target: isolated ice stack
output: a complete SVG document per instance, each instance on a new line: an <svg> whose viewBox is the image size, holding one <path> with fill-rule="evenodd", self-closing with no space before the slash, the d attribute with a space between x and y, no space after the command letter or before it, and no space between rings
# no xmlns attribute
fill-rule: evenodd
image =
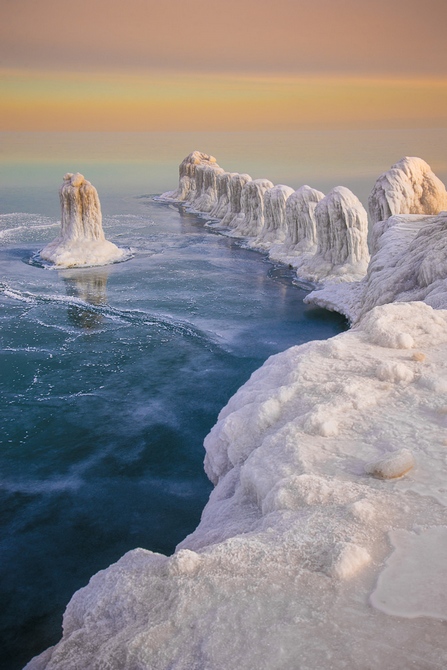
<svg viewBox="0 0 447 670"><path fill-rule="evenodd" d="M62 211L61 220L61 234L43 249L39 252L40 258L53 264L57 267L70 267L102 265L122 260L128 255L128 251L120 249L112 243L106 240L102 226L102 217L100 203L97 191L80 173L66 173L60 192L60 198Z"/></svg>
<svg viewBox="0 0 447 670"><path fill-rule="evenodd" d="M447 209L447 193L444 185L441 181L432 171L429 165L422 158L412 157L404 157L378 178L373 188L368 201L371 218L373 223L385 220L395 214L436 214L443 210Z"/></svg>
<svg viewBox="0 0 447 670"><path fill-rule="evenodd" d="M241 194L241 215L237 218L236 225L233 229L233 234L237 236L252 237L256 237L260 232L264 225L264 196L267 190L273 187L273 183L266 179L261 178L247 182L243 188Z"/></svg>
<svg viewBox="0 0 447 670"><path fill-rule="evenodd" d="M369 256L367 241L368 229L367 213L358 199L350 190L339 185L318 202L315 208L317 243L317 250L315 255L310 257L306 255L296 262L297 275L304 279L316 282L334 281L339 282L351 282L361 279L367 271Z"/></svg>
<svg viewBox="0 0 447 670"><path fill-rule="evenodd" d="M253 180L250 175L246 174L233 173L229 185L229 206L227 211L221 222L221 226L225 227L234 228L241 222L245 215L241 211L241 198L242 190L246 183Z"/></svg>
<svg viewBox="0 0 447 670"><path fill-rule="evenodd" d="M184 158L179 167L179 184L176 190L163 193L160 198L179 201L190 201L194 198L196 187L195 174L196 170L199 165L218 165L214 157L199 151L194 151Z"/></svg>
<svg viewBox="0 0 447 670"><path fill-rule="evenodd" d="M286 235L286 204L288 199L294 192L293 188L280 184L266 191L264 197L264 224L255 243L258 246L263 247L268 249L274 245L284 242Z"/></svg>

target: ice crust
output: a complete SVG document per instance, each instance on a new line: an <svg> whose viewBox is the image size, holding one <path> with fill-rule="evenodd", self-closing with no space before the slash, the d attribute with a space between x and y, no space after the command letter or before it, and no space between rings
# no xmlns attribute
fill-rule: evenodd
<svg viewBox="0 0 447 670"><path fill-rule="evenodd" d="M103 265L123 260L129 252L119 248L105 238L102 226L102 217L100 203L97 191L80 173L67 173L64 177L63 183L60 189L60 197L62 213L60 235L39 252L40 258L51 263L56 267L62 268Z"/></svg>
<svg viewBox="0 0 447 670"><path fill-rule="evenodd" d="M329 283L310 298L334 309L344 309L355 324L350 330L328 340L296 346L269 358L231 398L205 440L205 471L215 485L197 529L180 544L171 558L138 548L94 576L86 587L76 592L65 610L62 641L29 663L27 670L77 669L144 670L284 670L299 669L424 670L447 667L446 607L447 507L447 302L446 297L447 215L404 214L376 222L373 232L373 253L366 277L362 281ZM284 238L306 248L302 252L327 263L332 273L344 265L352 267L367 262L360 240L366 220L353 195L338 187L326 197L305 186L285 199L285 219L295 217ZM233 234L259 238L266 194L275 188L248 179L241 189L241 212ZM215 181L220 203L223 193L222 176ZM300 225L306 232L301 239L295 232ZM228 180L230 197L234 175Z"/></svg>

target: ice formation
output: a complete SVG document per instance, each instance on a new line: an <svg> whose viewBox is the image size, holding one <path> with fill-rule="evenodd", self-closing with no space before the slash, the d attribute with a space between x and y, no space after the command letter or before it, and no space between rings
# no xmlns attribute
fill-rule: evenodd
<svg viewBox="0 0 447 670"><path fill-rule="evenodd" d="M251 237L256 237L262 229L264 225L264 196L267 190L273 188L273 183L266 179L256 179L247 182L242 189L241 196L241 213L234 222L233 229L233 234L238 236Z"/></svg>
<svg viewBox="0 0 447 670"><path fill-rule="evenodd" d="M285 246L289 249L299 250L305 252L315 252L317 247L317 236L315 210L317 203L325 197L323 193L305 184L288 197L286 204L286 218L287 236L285 240Z"/></svg>
<svg viewBox="0 0 447 670"><path fill-rule="evenodd" d="M245 174L233 173L229 183L229 206L225 215L220 222L223 227L228 227L233 228L237 227L239 221L244 218L244 214L241 214L241 196L242 190L246 183L252 180L249 174Z"/></svg>
<svg viewBox="0 0 447 670"><path fill-rule="evenodd" d="M126 257L128 253L105 239L102 224L102 217L100 203L96 189L79 173L66 173L60 192L60 198L62 211L61 220L61 231L59 236L39 252L40 258L62 268L73 267L102 265L122 260Z"/></svg>
<svg viewBox="0 0 447 670"><path fill-rule="evenodd" d="M196 189L195 174L196 170L199 165L218 165L214 157L199 151L194 151L184 158L179 167L179 184L177 190L166 192L159 197L166 199L180 201L189 201L193 199Z"/></svg>
<svg viewBox="0 0 447 670"><path fill-rule="evenodd" d="M266 191L264 195L264 225L261 230L256 243L260 246L264 246L268 248L275 244L284 242L287 233L286 224L286 204L288 199L294 192L293 188L280 184Z"/></svg>
<svg viewBox="0 0 447 670"><path fill-rule="evenodd" d="M429 380L447 380L447 311L437 311L421 302L376 306L357 327L327 341L306 343L271 357L230 400L206 440L206 471L216 484L196 531L184 540L171 558L140 549L129 552L115 564L95 575L87 586L74 595L65 612L63 640L27 665L27 670L90 668L172 670L200 669L283 670L299 666L302 670L359 668L371 670L445 667L447 659L444 594L447 510L445 421L447 414L447 387L435 393ZM372 461L390 462L403 448L414 457L415 466L402 478L384 480L364 472ZM398 366L409 373L383 379L383 366Z"/></svg>
<svg viewBox="0 0 447 670"><path fill-rule="evenodd" d="M384 220L395 214L436 214L443 210L447 209L447 193L444 185L432 171L429 165L422 159L415 157L405 157L378 178L369 197L369 207L371 218L373 223Z"/></svg>
<svg viewBox="0 0 447 670"><path fill-rule="evenodd" d="M223 172L217 175L217 195L216 204L210 212L210 216L217 219L223 219L227 213L230 205L230 185L235 173Z"/></svg>
<svg viewBox="0 0 447 670"><path fill-rule="evenodd" d="M318 282L331 280L335 281L350 282L361 279L365 274L368 266L369 256L367 240L368 230L367 213L356 196L347 188L339 186L317 202L315 209L317 248L316 253L312 256L304 255L294 264L297 269L298 276L311 281Z"/></svg>
<svg viewBox="0 0 447 670"><path fill-rule="evenodd" d="M217 181L218 177L224 174L224 170L216 165L209 165L205 164L197 166L195 173L196 190L195 195L190 201L190 208L195 211L199 212L208 213L212 211L217 202L218 197L217 190Z"/></svg>

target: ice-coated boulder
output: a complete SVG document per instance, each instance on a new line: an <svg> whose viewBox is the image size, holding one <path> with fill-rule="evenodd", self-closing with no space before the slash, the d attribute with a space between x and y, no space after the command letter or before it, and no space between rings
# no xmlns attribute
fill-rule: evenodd
<svg viewBox="0 0 447 670"><path fill-rule="evenodd" d="M273 188L273 183L266 179L261 178L247 182L242 189L241 196L241 215L237 219L236 225L233 231L235 235L239 236L256 237L262 229L264 225L264 195L268 189Z"/></svg>
<svg viewBox="0 0 447 670"><path fill-rule="evenodd" d="M212 156L199 151L194 151L182 160L179 166L179 184L177 190L166 192L160 198L181 201L189 201L193 199L195 192L195 174L196 170L199 165L217 165L216 159Z"/></svg>
<svg viewBox="0 0 447 670"><path fill-rule="evenodd" d="M286 204L288 199L294 192L293 188L280 184L266 191L264 197L264 225L259 234L258 243L267 246L284 242L286 235Z"/></svg>
<svg viewBox="0 0 447 670"><path fill-rule="evenodd" d="M218 176L224 174L224 170L217 165L210 165L204 164L197 167L195 172L196 188L195 196L190 202L190 208L195 211L199 212L208 213L213 209L217 202L217 182Z"/></svg>
<svg viewBox="0 0 447 670"><path fill-rule="evenodd" d="M217 184L216 188L217 192L217 199L214 206L210 212L210 216L217 219L223 219L229 210L230 204L230 186L232 178L235 176L235 173L223 172L217 175Z"/></svg>
<svg viewBox="0 0 447 670"><path fill-rule="evenodd" d="M447 209L447 193L444 184L432 171L429 165L422 158L412 157L404 157L386 172L379 176L373 188L368 201L370 215L373 223L384 220L395 214L436 214L443 210Z"/></svg>
<svg viewBox="0 0 447 670"><path fill-rule="evenodd" d="M323 283L330 281L340 282L349 282L358 281L364 277L368 268L369 254L367 240L368 229L367 214L357 197L347 188L338 186L317 203L315 209L317 244L317 250L314 255L304 254L295 263L298 277L314 282Z"/></svg>
<svg viewBox="0 0 447 670"><path fill-rule="evenodd" d="M289 196L286 203L286 224L287 232L285 242L286 247L298 249L305 252L316 251L317 245L317 237L315 211L317 203L325 197L323 193L305 184Z"/></svg>
<svg viewBox="0 0 447 670"><path fill-rule="evenodd" d="M101 209L98 194L94 186L79 173L67 173L64 177L60 190L61 214L61 231L59 236L39 252L40 258L53 264L57 267L69 267L102 265L124 259L128 252L124 251L105 239L103 230Z"/></svg>
<svg viewBox="0 0 447 670"><path fill-rule="evenodd" d="M241 196L242 190L246 183L253 180L250 175L246 174L233 173L229 182L229 205L226 213L221 222L222 227L223 226L232 228L237 226L241 219L243 219L245 215L241 211Z"/></svg>

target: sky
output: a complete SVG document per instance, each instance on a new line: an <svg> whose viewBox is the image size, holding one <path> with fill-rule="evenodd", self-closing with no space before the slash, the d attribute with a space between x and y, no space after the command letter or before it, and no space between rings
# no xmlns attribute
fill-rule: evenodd
<svg viewBox="0 0 447 670"><path fill-rule="evenodd" d="M74 4L54 0L0 0L0 130L280 130L308 128L380 128L445 127L447 123L447 59L445 41L447 6L445 0L228 0L125 0L77 0Z"/></svg>

